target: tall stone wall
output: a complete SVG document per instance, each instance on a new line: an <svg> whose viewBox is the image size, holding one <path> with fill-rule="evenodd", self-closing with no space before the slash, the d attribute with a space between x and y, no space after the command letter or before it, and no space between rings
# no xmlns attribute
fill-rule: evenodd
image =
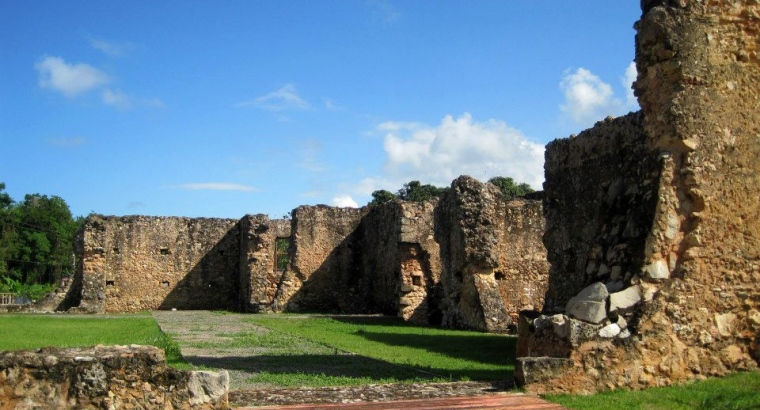
<svg viewBox="0 0 760 410"><path fill-rule="evenodd" d="M250 312L268 312L280 310L276 304L278 292L281 287L287 287L291 284L286 282L285 273L277 269L276 254L276 239L291 238L291 220L271 220L265 215L259 214L257 215L247 215L241 219L240 224L240 284L242 307L243 311Z"/></svg>
<svg viewBox="0 0 760 410"><path fill-rule="evenodd" d="M499 245L499 266L494 272L499 291L508 313L514 324L517 322L519 312L523 310L540 310L544 305L544 299L547 289L550 265L547 260L547 253L542 241L545 229L542 200L518 198L507 202L505 210L504 223L500 230Z"/></svg>
<svg viewBox="0 0 760 410"><path fill-rule="evenodd" d="M125 217L94 217L88 218L82 233L83 255L81 265L82 300L78 309L113 312L130 312L157 309L238 309L239 277L239 244L238 221L221 219L129 216ZM100 303L103 308L89 308Z"/></svg>
<svg viewBox="0 0 760 410"><path fill-rule="evenodd" d="M288 277L290 285L282 288L281 298L288 301L280 304L288 311L307 311L357 313L365 313L367 302L363 290L361 263L361 231L357 229L369 209L338 208L319 205L298 207L293 212L293 251L291 268Z"/></svg>
<svg viewBox="0 0 760 410"><path fill-rule="evenodd" d="M398 200L359 209L306 205L293 210L293 220L271 220L265 215L247 215L239 221L231 220L129 216L117 217L91 216L78 237L79 269L65 301L57 304L86 312L124 312L154 309L225 309L252 312L284 312L379 313L398 316L410 322L502 332L509 330L517 311L542 307L548 266L541 238L544 227L540 201L521 199L506 203L497 187L464 176L452 184L452 193L439 200L417 203ZM287 265L277 266L277 239L288 240Z"/></svg>
<svg viewBox="0 0 760 410"><path fill-rule="evenodd" d="M506 332L514 326L511 316L518 312L508 310L507 306L536 307L542 306L543 294L534 291L544 289L548 265L539 261L546 256L540 241L544 226L540 216L540 204L523 200L507 204L498 188L491 184L484 184L470 177L462 176L453 182L450 191L443 196L436 211L436 239L440 243L442 267L441 278L443 297L441 304L443 325L470 328L493 332ZM531 282L541 283L533 286L525 286ZM509 281L507 275L515 280Z"/></svg>
<svg viewBox="0 0 760 410"><path fill-rule="evenodd" d="M48 348L36 350L0 352L0 408L7 409L138 409L189 409L207 410L228 409L228 376L226 371L219 373L200 371L181 371L167 367L163 351L154 347L133 345L129 346L98 346L91 348L62 349Z"/></svg>
<svg viewBox="0 0 760 410"><path fill-rule="evenodd" d="M644 388L757 367L760 323L760 148L760 65L757 54L760 4L751 0L729 2L644 0L642 18L637 24L637 65L639 76L634 86L642 108L640 150L625 156L635 165L624 172L640 169L646 176L620 193L632 198L584 222L593 226L579 237L571 231L579 227L568 223L576 209L552 208L551 197L598 198L597 203L610 197L611 182L596 180L563 186L560 175L548 171L563 168L558 162L564 149L583 149L582 140L550 145L547 151L547 246L552 267L546 312L554 316L521 316L517 377L531 391L589 392L620 387ZM635 227L611 249L623 257L621 267L622 287L613 280L603 236L622 223L625 217ZM601 131L610 124L598 124L595 131Z"/></svg>

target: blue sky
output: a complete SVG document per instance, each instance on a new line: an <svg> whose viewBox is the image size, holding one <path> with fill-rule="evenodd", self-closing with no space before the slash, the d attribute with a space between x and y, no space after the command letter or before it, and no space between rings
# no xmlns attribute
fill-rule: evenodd
<svg viewBox="0 0 760 410"><path fill-rule="evenodd" d="M32 0L0 3L0 181L17 201L27 192L63 196L76 216L88 213L239 217L247 213L266 213L278 218L299 204L365 205L374 189L396 190L411 179L444 186L461 173L483 180L502 174L541 188L544 144L591 126L597 120L639 109L628 88L635 77L633 24L641 14L636 0L526 1L200 1L65 2Z"/></svg>

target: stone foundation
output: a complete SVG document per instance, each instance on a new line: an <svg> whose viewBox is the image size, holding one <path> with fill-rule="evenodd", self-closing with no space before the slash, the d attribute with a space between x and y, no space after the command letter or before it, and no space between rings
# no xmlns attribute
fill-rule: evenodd
<svg viewBox="0 0 760 410"><path fill-rule="evenodd" d="M228 376L226 371L219 373L200 371L179 371L167 367L162 350L153 347L132 345L128 346L98 346L91 348L61 349L50 348L22 351L0 352L0 409L76 409L85 408L154 409L228 409Z"/></svg>

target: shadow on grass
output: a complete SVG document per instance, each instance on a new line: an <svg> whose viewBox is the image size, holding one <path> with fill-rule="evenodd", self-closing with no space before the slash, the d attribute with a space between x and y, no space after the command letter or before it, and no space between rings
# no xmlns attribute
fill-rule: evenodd
<svg viewBox="0 0 760 410"><path fill-rule="evenodd" d="M434 377L405 366L398 366L382 361L361 356L335 354L337 355L276 355L211 357L197 356L185 356L185 360L195 365L221 369L244 371L254 373L264 372L278 374L298 373L316 375L338 376L354 378L365 378L375 380L396 379L400 381L408 380L433 379Z"/></svg>
<svg viewBox="0 0 760 410"><path fill-rule="evenodd" d="M472 370L433 368L408 365L398 365L379 360L357 355L267 355L242 357L238 356L213 357L203 356L184 356L186 361L196 366L256 373L264 372L274 374L304 374L317 376L321 375L354 378L362 378L380 382L392 379L400 382L405 381L449 381L472 380L480 381L511 380L513 372L501 370L488 370L476 369Z"/></svg>

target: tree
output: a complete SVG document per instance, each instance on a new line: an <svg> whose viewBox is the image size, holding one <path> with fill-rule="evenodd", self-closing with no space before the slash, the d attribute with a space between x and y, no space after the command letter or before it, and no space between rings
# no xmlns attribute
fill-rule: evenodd
<svg viewBox="0 0 760 410"><path fill-rule="evenodd" d="M386 190L377 190L372 193L373 200L369 204L370 206L374 206L389 202L393 200L398 198L396 195Z"/></svg>
<svg viewBox="0 0 760 410"><path fill-rule="evenodd" d="M397 196L401 199L406 201L421 202L434 198L439 197L447 192L448 188L441 188L428 184L421 184L420 181L410 181L409 183L405 184L403 188L397 192Z"/></svg>
<svg viewBox="0 0 760 410"><path fill-rule="evenodd" d="M73 252L73 239L76 232L83 222L83 218L74 219L65 201L61 197L36 194L26 195L23 202L13 202L8 195L3 192L5 184L0 183L0 280L11 279L20 282L23 286L39 283L55 283L61 276L71 274L71 256Z"/></svg>
<svg viewBox="0 0 760 410"><path fill-rule="evenodd" d="M498 176L490 179L488 182L498 187L501 191L505 199L508 200L531 193L535 192L528 184L524 183L516 184L512 177L506 177Z"/></svg>

